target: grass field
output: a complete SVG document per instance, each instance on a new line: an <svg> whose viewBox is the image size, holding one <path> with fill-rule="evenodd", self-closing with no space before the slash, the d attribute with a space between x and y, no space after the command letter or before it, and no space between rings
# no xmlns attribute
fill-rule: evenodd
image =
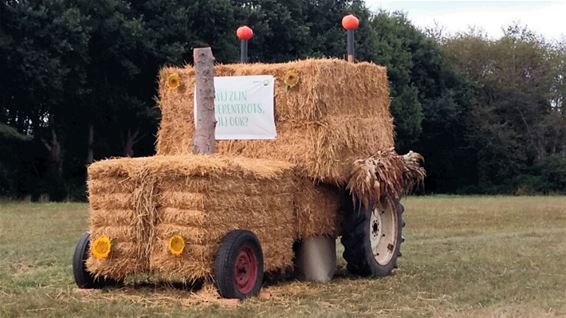
<svg viewBox="0 0 566 318"><path fill-rule="evenodd" d="M389 278L368 280L349 277L343 270L331 283L319 284L290 281L270 285L263 288L272 296L266 299L255 298L233 308L211 300L205 293L170 287L164 284L143 284L116 289L84 292L76 289L72 280L71 259L74 245L80 235L87 227L87 206L83 204L58 204L0 203L0 317L174 317L181 316L208 317L216 316L237 317L461 317L566 317L566 197L452 197L434 196L405 199L407 226L405 230L406 242L402 247L403 255L398 272ZM345 263L340 257L339 264L343 268Z"/></svg>

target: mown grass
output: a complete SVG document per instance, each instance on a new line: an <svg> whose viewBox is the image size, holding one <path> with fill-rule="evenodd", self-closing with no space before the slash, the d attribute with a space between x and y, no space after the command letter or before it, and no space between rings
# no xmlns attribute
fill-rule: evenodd
<svg viewBox="0 0 566 318"><path fill-rule="evenodd" d="M183 316L206 317L220 316L233 317L525 317L566 316L566 197L472 197L432 196L405 199L407 226L405 230L406 242L402 247L403 257L396 275L382 279L355 279L342 271L331 283L321 284L287 281L264 287L272 296L267 299L251 299L236 307L225 306L190 290L177 289L163 285L129 285L124 288L87 292L77 290L72 281L71 258L75 242L87 226L87 208L85 204L58 204L0 203L0 317L172 317ZM343 267L344 261L340 259L339 264Z"/></svg>

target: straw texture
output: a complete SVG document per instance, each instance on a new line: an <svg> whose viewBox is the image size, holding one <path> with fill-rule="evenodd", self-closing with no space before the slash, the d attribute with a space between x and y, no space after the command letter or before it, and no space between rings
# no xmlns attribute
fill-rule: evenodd
<svg viewBox="0 0 566 318"><path fill-rule="evenodd" d="M392 118L389 112L389 91L385 68L371 63L354 64L334 59L310 60L278 64L241 64L216 66L216 76L272 75L276 78L275 87L275 119L278 136L276 140L228 141L218 141L218 152L227 155L240 155L248 157L281 160L296 164L301 175L326 183L345 184L348 179L352 162L357 159L370 156L381 150L390 148L394 145ZM163 155L190 154L194 131L193 108L195 72L191 66L184 68L163 68L160 74L159 104L162 112L162 120L158 134L157 153ZM174 90L167 86L167 78L178 73L182 84ZM298 74L298 83L291 87L285 83L289 74Z"/></svg>
<svg viewBox="0 0 566 318"><path fill-rule="evenodd" d="M293 260L292 243L299 238L315 235L338 235L338 221L339 197L335 188L323 185L316 185L296 177L293 165L285 162L238 157L186 155L181 156L159 156L144 158L126 158L101 161L89 166L89 192L92 239L105 235L112 239L112 251L108 259L98 260L91 256L87 261L88 268L95 274L115 278L122 278L131 274L154 273L165 279L186 281L211 276L214 257L220 241L231 229L248 229L256 234L263 248L266 271L273 271L292 266ZM174 235L183 236L187 246L181 256L174 256L167 249L168 240Z"/></svg>
<svg viewBox="0 0 566 318"><path fill-rule="evenodd" d="M361 202L364 207L375 204L386 204L393 205L395 200L399 200L401 196L410 192L417 185L422 183L426 175L426 171L421 165L423 158L420 154L411 151L404 155L398 155L392 148L385 151L379 151L377 154L366 159L360 159L354 162L349 181L346 187L350 192L353 199Z"/></svg>
<svg viewBox="0 0 566 318"><path fill-rule="evenodd" d="M159 105L163 114L157 141L157 157L110 159L92 164L88 169L91 233L93 240L105 234L112 239L112 249L109 258L101 260L89 257L87 267L95 274L119 279L132 274L151 273L168 280L189 281L212 276L213 260L221 239L232 229L248 229L256 234L262 246L266 271L274 271L293 266L293 244L296 240L323 235L334 237L340 235L341 209L346 190L364 205L395 200L423 180L425 173L420 164L422 157L414 152L399 157L393 150L393 126L389 108L389 91L385 68L369 63L354 64L332 59L320 59L277 64L218 65L215 69L217 76L275 75L275 118L278 136L276 140L217 141L217 154L206 156L191 154L194 131L193 101L195 74L193 68L162 68L160 75ZM179 257L168 252L168 241L175 234L185 239L185 249Z"/></svg>

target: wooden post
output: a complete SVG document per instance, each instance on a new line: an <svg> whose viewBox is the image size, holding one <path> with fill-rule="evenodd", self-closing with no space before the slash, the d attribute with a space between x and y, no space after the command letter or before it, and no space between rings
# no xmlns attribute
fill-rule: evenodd
<svg viewBox="0 0 566 318"><path fill-rule="evenodd" d="M214 98L215 100L214 78L215 74L214 65L215 60L210 47L204 48L197 48L193 50L193 54L195 66L196 80L196 114L195 135L193 139L193 146L192 150L194 154L210 154L214 153L216 149L215 132L216 124Z"/></svg>

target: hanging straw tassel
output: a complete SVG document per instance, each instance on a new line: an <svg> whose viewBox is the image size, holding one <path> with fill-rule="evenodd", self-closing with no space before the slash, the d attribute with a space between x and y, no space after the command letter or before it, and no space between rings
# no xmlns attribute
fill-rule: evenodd
<svg viewBox="0 0 566 318"><path fill-rule="evenodd" d="M378 151L377 154L366 159L362 159L356 160L353 164L352 171L346 187L352 196L353 200L358 201L365 207L376 204L382 204L385 200L390 202L400 199L402 195L409 193L415 186L422 183L426 174L426 170L420 165L424 158L419 154L411 151L405 155L399 155L391 148L385 151Z"/></svg>

